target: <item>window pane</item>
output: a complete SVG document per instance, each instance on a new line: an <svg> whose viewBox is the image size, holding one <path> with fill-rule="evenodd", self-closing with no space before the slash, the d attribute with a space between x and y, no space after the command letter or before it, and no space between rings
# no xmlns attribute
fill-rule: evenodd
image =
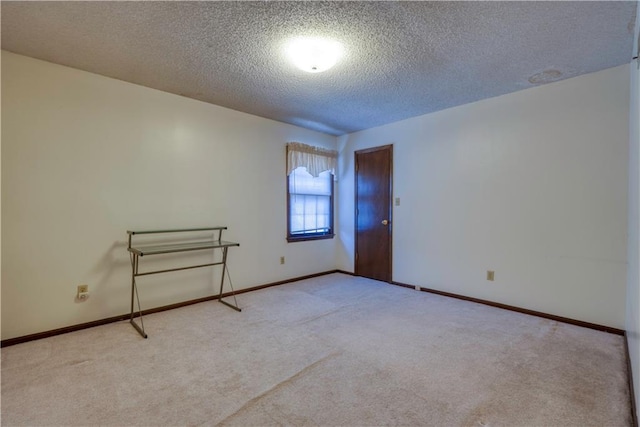
<svg viewBox="0 0 640 427"><path fill-rule="evenodd" d="M320 229L328 230L329 226L329 219L328 215L319 215L317 216L316 217L317 223L317 227Z"/></svg>
<svg viewBox="0 0 640 427"><path fill-rule="evenodd" d="M326 196L302 195L292 195L290 200L291 218L291 233L304 232L311 232L328 231L329 223L330 197Z"/></svg>
<svg viewBox="0 0 640 427"><path fill-rule="evenodd" d="M291 232L294 233L299 232L304 229L304 217L301 215L295 215L291 217Z"/></svg>
<svg viewBox="0 0 640 427"><path fill-rule="evenodd" d="M290 196L289 207L290 211L289 230L290 235L316 235L331 232L331 222L332 176L328 171L321 173L319 177L313 177L303 168L298 168L289 175L289 190Z"/></svg>
<svg viewBox="0 0 640 427"><path fill-rule="evenodd" d="M309 194L331 196L331 175L329 171L322 172L319 177L314 177L309 174L305 168L299 167L292 172L289 177L289 190L291 194L297 193L302 194Z"/></svg>
<svg viewBox="0 0 640 427"><path fill-rule="evenodd" d="M290 205L291 215L294 216L300 216L304 215L304 198L305 196L296 195L291 193L290 198Z"/></svg>

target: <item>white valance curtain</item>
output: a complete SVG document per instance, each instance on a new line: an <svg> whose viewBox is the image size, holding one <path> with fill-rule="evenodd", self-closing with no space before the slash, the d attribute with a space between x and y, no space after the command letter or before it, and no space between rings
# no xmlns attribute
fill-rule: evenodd
<svg viewBox="0 0 640 427"><path fill-rule="evenodd" d="M287 175L290 175L292 171L299 167L305 167L311 176L318 177L321 172L330 171L336 178L337 161L338 151L312 146L296 142L287 143Z"/></svg>

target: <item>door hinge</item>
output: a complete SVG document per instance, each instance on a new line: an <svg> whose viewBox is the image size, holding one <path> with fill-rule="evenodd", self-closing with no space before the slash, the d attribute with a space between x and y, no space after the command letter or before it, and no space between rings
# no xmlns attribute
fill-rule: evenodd
<svg viewBox="0 0 640 427"><path fill-rule="evenodd" d="M358 251L357 253L356 251L355 256L356 262L358 260L359 256Z"/></svg>
<svg viewBox="0 0 640 427"><path fill-rule="evenodd" d="M355 167L356 173L359 169L359 163L357 160L356 163Z"/></svg>

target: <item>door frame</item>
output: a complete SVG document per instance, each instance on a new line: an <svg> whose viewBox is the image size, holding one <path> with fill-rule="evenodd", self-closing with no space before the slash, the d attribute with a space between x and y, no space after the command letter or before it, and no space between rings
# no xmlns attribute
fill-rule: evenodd
<svg viewBox="0 0 640 427"><path fill-rule="evenodd" d="M358 249L358 217L357 213L358 205L358 155L378 151L385 150L389 150L389 190L388 213L389 225L388 229L389 239L389 253L388 257L389 267L389 283L393 282L393 224L393 171L393 143L388 145L380 146L354 151L354 240L354 274L359 277L358 264L357 260L359 252Z"/></svg>

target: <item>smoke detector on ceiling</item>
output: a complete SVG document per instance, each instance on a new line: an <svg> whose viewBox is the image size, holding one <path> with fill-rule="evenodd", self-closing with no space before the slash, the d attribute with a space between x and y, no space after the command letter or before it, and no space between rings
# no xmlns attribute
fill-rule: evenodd
<svg viewBox="0 0 640 427"><path fill-rule="evenodd" d="M336 41L325 38L317 37L300 37L290 40L285 47L285 51L290 60L301 70L311 73L317 73L325 71L333 67L342 56L344 52L342 44Z"/></svg>
<svg viewBox="0 0 640 427"><path fill-rule="evenodd" d="M563 74L562 72L556 69L549 69L533 75L529 77L528 81L533 84L542 84L551 82L559 80L562 78Z"/></svg>

